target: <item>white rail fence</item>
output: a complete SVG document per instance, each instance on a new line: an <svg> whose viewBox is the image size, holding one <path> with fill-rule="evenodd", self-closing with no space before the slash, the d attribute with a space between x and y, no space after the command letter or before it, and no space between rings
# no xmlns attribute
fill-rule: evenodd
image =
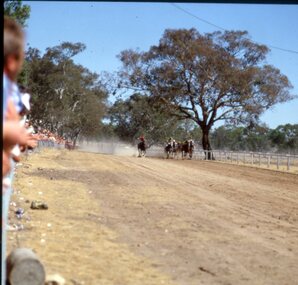
<svg viewBox="0 0 298 285"><path fill-rule="evenodd" d="M207 151L201 150L194 151L192 159L197 160L205 160L207 156L213 157L213 161L217 161L229 163L256 166L263 167L271 169L284 170L290 171L291 170L298 170L298 155L282 154L275 153L253 152L248 152L217 150ZM160 157L165 157L162 149L158 150L147 150L147 156ZM181 154L177 157L170 157L176 159L181 159Z"/></svg>
<svg viewBox="0 0 298 285"><path fill-rule="evenodd" d="M221 161L234 163L239 164L248 164L254 166L264 167L271 168L273 167L277 169L284 169L289 170L294 167L298 167L298 155L292 155L272 153L252 152L242 152L224 151L216 150L212 152L216 160ZM196 157L205 158L205 155L203 151L195 154Z"/></svg>

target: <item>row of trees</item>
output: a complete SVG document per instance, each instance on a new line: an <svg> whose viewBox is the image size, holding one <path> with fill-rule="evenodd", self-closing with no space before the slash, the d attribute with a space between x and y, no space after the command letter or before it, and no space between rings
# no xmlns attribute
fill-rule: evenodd
<svg viewBox="0 0 298 285"><path fill-rule="evenodd" d="M169 137L173 137L178 141L183 141L192 138L203 147L201 143L203 135L201 129L191 120L181 120L172 116L165 110L163 105L159 106L157 103L151 102L150 98L136 93L125 100L119 99L109 108L107 116L109 123L105 125L104 133L118 138L129 143L134 143L141 134L145 134L149 145L156 144L164 144ZM209 135L212 146L216 149L224 149L242 151L275 151L291 153L298 153L298 124L292 124L281 125L274 129L270 129L266 124L255 124L246 126L223 125L210 131Z"/></svg>
<svg viewBox="0 0 298 285"><path fill-rule="evenodd" d="M34 125L40 128L44 128L59 134L61 136L71 138L75 143L79 136L86 136L91 137L99 134L103 125L102 119L106 111L108 93L100 82L99 75L90 71L81 65L74 63L73 58L78 54L84 51L86 47L82 42L75 43L65 42L60 45L47 48L43 54L38 49L29 47L26 52L23 70L19 77L19 83L29 88L31 96L32 112L31 110L30 118ZM22 5L22 1L4 1L4 11L5 15L12 17L24 27L30 15L30 5Z"/></svg>
<svg viewBox="0 0 298 285"><path fill-rule="evenodd" d="M167 108L163 105L159 105L149 97L135 93L125 100L121 99L116 100L109 110L107 117L109 121L108 127L115 136L125 141L133 143L140 135L145 134L149 146L155 144L164 143L164 141L170 137L174 137L177 139L183 140L190 136L191 136L198 140L199 129L189 120L179 120L168 113Z"/></svg>
<svg viewBox="0 0 298 285"><path fill-rule="evenodd" d="M103 124L102 119L106 111L107 99L108 94L100 82L97 74L90 71L79 64L75 64L72 58L76 55L84 50L85 46L81 43L70 43L66 42L49 49L42 55L39 50L33 48L29 48L26 54L26 62L24 75L22 79L31 90L32 100L32 106L31 119L35 125L45 128L62 136L68 137L75 142L79 136L93 136L99 133Z"/></svg>
<svg viewBox="0 0 298 285"><path fill-rule="evenodd" d="M298 124L287 124L285 125L281 125L274 129L270 129L267 125L258 125L253 128L241 127L230 127L222 126L214 130L211 134L211 138L214 148L219 149L225 149L239 151L268 151L298 154Z"/></svg>
<svg viewBox="0 0 298 285"><path fill-rule="evenodd" d="M289 91L293 88L287 77L276 68L265 63L269 48L251 41L246 31L228 31L203 34L194 29L166 29L157 45L151 47L146 51L123 50L118 57L122 65L120 71L106 76L100 76L73 62L73 57L86 49L85 44L65 42L58 46L48 48L43 55L38 49L32 48L27 49L25 66L20 81L30 87L32 96L32 120L39 125L75 140L80 136L95 137L100 135L111 136L116 135L122 139L132 141L140 134L145 134L151 144L162 141L169 136L174 136L179 139L189 136L200 140L204 150L211 150L211 136L214 146L230 145L231 148L245 148L247 144L246 135L258 146L263 133L258 129L260 125L259 118L262 113L276 104L288 101L296 97ZM22 6L21 1L11 1L5 3L5 13L11 15L24 25L30 11L26 5ZM231 129L219 128L212 132L213 124L222 120L235 127ZM280 141L279 130L277 132L269 141ZM107 98L116 95L114 103L108 105ZM231 137L238 137L237 143L230 143ZM253 136L246 130L255 130Z"/></svg>

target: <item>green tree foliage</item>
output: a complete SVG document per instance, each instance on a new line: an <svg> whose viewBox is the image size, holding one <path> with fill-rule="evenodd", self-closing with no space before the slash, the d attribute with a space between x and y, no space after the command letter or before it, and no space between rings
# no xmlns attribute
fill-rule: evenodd
<svg viewBox="0 0 298 285"><path fill-rule="evenodd" d="M101 127L101 120L105 112L105 108L107 95L99 80L99 76L80 65L74 63L72 58L86 48L83 43L73 43L65 42L58 46L47 49L44 55L41 55L40 51L33 48L29 48L26 55L27 69L27 75L26 80L31 90L32 100L32 108L31 117L35 124L64 136L69 137L75 141L79 135L91 137L97 135Z"/></svg>
<svg viewBox="0 0 298 285"><path fill-rule="evenodd" d="M284 124L286 125L281 125L276 128L277 129L271 130L271 131L269 136L273 147L277 148L278 151L284 151L298 153L298 124L290 125L292 124Z"/></svg>
<svg viewBox="0 0 298 285"><path fill-rule="evenodd" d="M252 127L244 127L222 126L215 129L211 134L211 141L216 149L224 149L238 151L268 151L277 152L298 153L298 124L291 124L281 125L274 129L270 129L264 124L260 124Z"/></svg>
<svg viewBox="0 0 298 285"><path fill-rule="evenodd" d="M249 127L245 129L245 135L246 133L245 140L245 145L244 149L256 152L263 151L268 151L271 149L270 146L270 140L269 135L270 129L264 124L260 124L262 125L255 125L255 126L251 128Z"/></svg>
<svg viewBox="0 0 298 285"><path fill-rule="evenodd" d="M4 15L8 16L14 19L21 25L24 27L26 27L26 22L30 16L30 13L31 9L29 5L23 5L21 0L15 0L13 1L4 1Z"/></svg>
<svg viewBox="0 0 298 285"><path fill-rule="evenodd" d="M163 105L159 105L155 103L148 97L135 93L126 100L118 99L109 110L109 118L115 134L121 139L133 143L139 136L143 134L150 146L154 144L163 143L171 136L177 140L183 140L194 136L196 139L200 135L197 129L191 121L181 123L177 118L169 115Z"/></svg>
<svg viewBox="0 0 298 285"><path fill-rule="evenodd" d="M235 124L243 124L257 121L258 117L265 111L277 103L286 102L294 97L289 91L292 87L287 77L276 68L263 62L269 50L266 46L257 44L249 40L247 31L230 31L209 33L204 35L200 34L196 29L184 29L174 30L168 29L164 33L158 45L152 46L147 52L141 52L130 50L122 51L119 57L123 64L123 68L119 75L121 79L121 87L134 88L163 104L166 108L167 112L181 119L191 119L202 129L202 145L204 149L211 149L209 134L214 123L220 120Z"/></svg>

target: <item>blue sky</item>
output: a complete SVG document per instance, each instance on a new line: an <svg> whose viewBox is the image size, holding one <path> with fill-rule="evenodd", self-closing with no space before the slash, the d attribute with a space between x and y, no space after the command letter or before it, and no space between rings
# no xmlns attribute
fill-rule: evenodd
<svg viewBox="0 0 298 285"><path fill-rule="evenodd" d="M87 49L76 57L75 61L95 72L99 73L103 71L116 71L120 66L120 62L116 57L122 50L130 48L143 50L147 50L151 45L157 44L166 28L196 28L202 33L214 31L218 29L187 14L168 3L124 3L102 2L56 2L52 1L38 2L22 1L31 6L31 13L26 32L28 45L37 48L43 52L47 47L58 45L63 41L78 42L86 43ZM298 51L298 5L270 5L236 4L224 4L176 3L182 8L203 19L228 30L248 30L252 40L269 45L291 50ZM286 52L272 48L266 62L275 66L281 70L283 74L287 75L294 87L293 93L298 95L298 54ZM287 103L276 105L272 110L268 110L260 119L273 128L286 123L298 123L298 98Z"/></svg>

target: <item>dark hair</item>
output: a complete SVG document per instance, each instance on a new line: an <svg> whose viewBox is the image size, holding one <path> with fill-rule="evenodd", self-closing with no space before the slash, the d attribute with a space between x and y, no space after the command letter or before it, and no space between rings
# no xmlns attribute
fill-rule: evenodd
<svg viewBox="0 0 298 285"><path fill-rule="evenodd" d="M4 16L4 64L5 64L8 57L8 56L12 55L19 59L24 47L24 35L23 31L21 27L17 22L10 18L6 16Z"/></svg>

